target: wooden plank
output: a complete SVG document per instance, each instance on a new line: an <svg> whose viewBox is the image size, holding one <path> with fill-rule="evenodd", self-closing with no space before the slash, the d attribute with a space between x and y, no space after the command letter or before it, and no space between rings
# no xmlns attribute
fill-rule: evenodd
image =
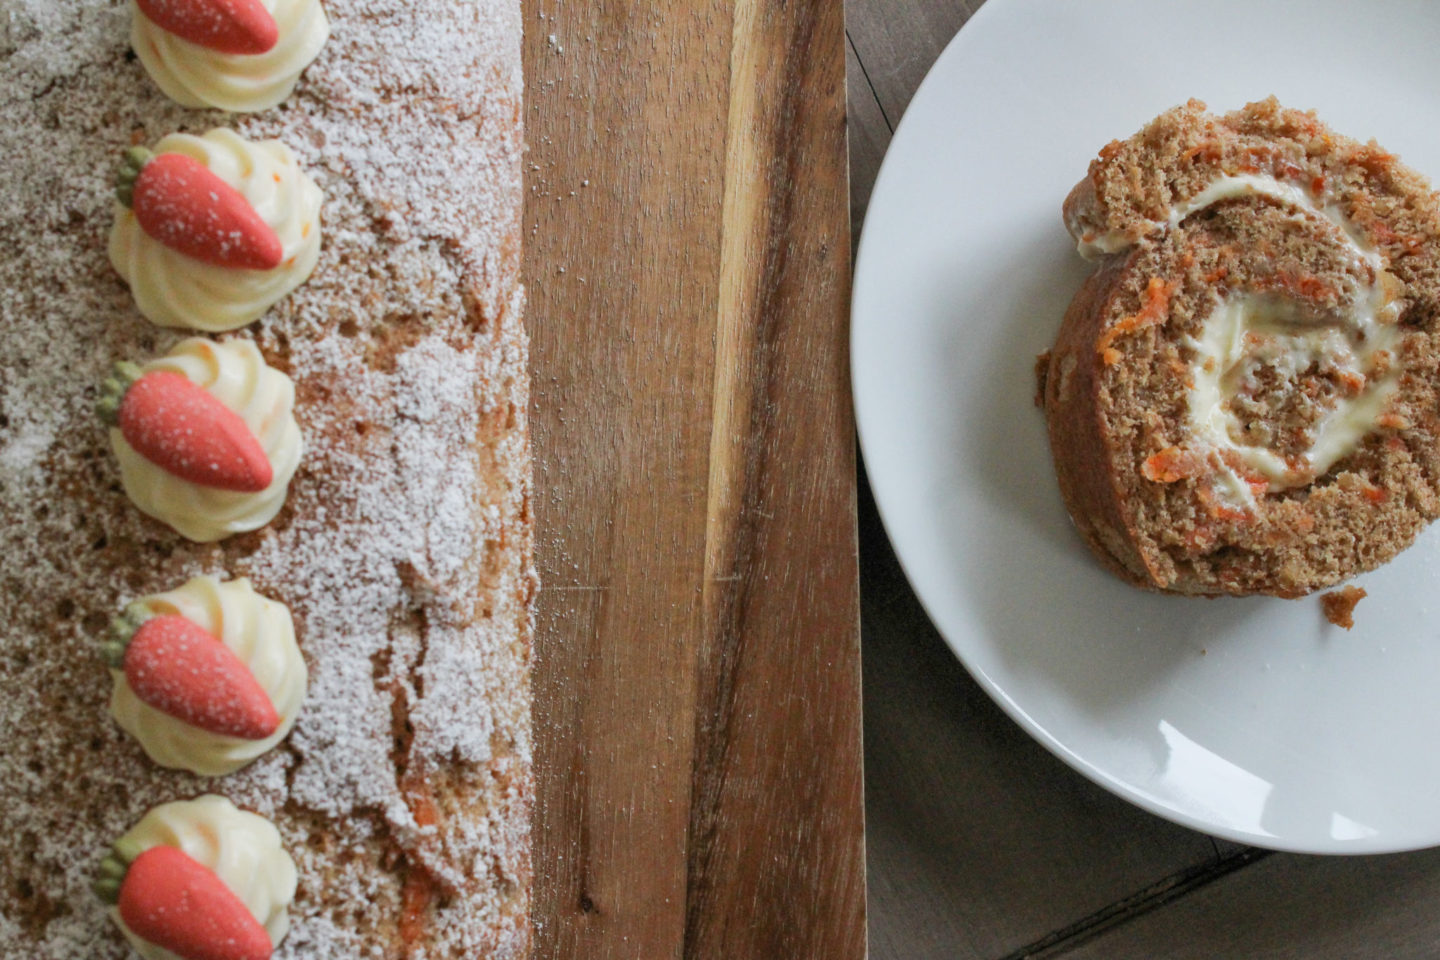
<svg viewBox="0 0 1440 960"><path fill-rule="evenodd" d="M851 40L892 130L897 126L917 87L947 43L982 4L984 0L846 0L847 28Z"/></svg>
<svg viewBox="0 0 1440 960"><path fill-rule="evenodd" d="M853 432L843 355L848 264L844 137L843 27L838 8L819 0L776 5L680 0L657 4L563 4L526 0L527 133L531 146L526 264L532 349L541 591L537 640L536 956L544 958L861 957L864 939Z"/></svg>
<svg viewBox="0 0 1440 960"><path fill-rule="evenodd" d="M701 665L685 954L700 960L721 957L860 958L864 952L864 868L854 436L846 346L850 270L846 172L844 24L841 6L819 0L782 5L744 0L735 5L713 426Z"/></svg>
<svg viewBox="0 0 1440 960"><path fill-rule="evenodd" d="M868 202L881 162L890 140L891 132L853 46L847 39L846 54L848 137L850 180L850 208L852 244L858 239Z"/></svg>
<svg viewBox="0 0 1440 960"><path fill-rule="evenodd" d="M1354 960L1361 957L1394 960L1428 960L1440 953L1440 918L1434 906L1440 899L1440 849L1386 857L1326 858L1276 854L1072 949L1053 954L1071 960L1115 960L1162 957L1172 960L1211 960L1218 957L1244 957L1248 960Z"/></svg>
<svg viewBox="0 0 1440 960"><path fill-rule="evenodd" d="M684 926L688 808L695 700L693 643L702 623L694 598L702 573L713 349L697 336L717 310L718 241L723 169L713 150L725 137L726 64L708 51L728 44L729 20L707 4L637 23L622 15L603 20L581 4L560 8L525 3L528 170L526 271L531 335L538 561L543 583L537 610L535 701L537 791L535 907L538 957L677 956Z"/></svg>
<svg viewBox="0 0 1440 960"><path fill-rule="evenodd" d="M1149 815L1095 786L1055 759L1005 716L970 678L935 631L904 578L865 490L860 510L868 856L870 867L871 960L960 960L1004 957L1106 909L1110 905L1216 860L1210 839Z"/></svg>

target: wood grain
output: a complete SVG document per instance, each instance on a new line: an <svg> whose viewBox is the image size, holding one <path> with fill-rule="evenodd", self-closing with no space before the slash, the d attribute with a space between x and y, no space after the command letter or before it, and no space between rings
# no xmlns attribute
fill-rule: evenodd
<svg viewBox="0 0 1440 960"><path fill-rule="evenodd" d="M526 2L527 135L531 145L526 263L532 350L541 593L537 642L537 957L859 958L865 948L853 439L844 348L849 273L845 167L843 25L838 5L822 2L532 3Z"/></svg>

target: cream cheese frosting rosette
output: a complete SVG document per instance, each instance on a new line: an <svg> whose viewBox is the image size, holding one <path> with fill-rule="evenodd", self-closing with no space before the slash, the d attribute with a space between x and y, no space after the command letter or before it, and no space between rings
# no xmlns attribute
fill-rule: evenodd
<svg viewBox="0 0 1440 960"><path fill-rule="evenodd" d="M237 112L254 112L276 106L291 93L302 71L316 58L329 36L329 23L319 0L228 0L222 6L233 8L228 19L214 12L222 0L132 0L131 45L152 78L165 94L185 107L210 107Z"/></svg>
<svg viewBox="0 0 1440 960"><path fill-rule="evenodd" d="M299 650L288 607L255 592L246 578L223 582L212 576L200 576L169 592L145 597L130 604L114 624L104 650L114 684L109 710L119 725L137 739L151 760L163 767L185 769L204 777L229 774L274 748L292 729L306 692L307 670Z"/></svg>
<svg viewBox="0 0 1440 960"><path fill-rule="evenodd" d="M129 151L119 177L114 225L109 238L109 259L130 288L140 312L156 325L216 332L235 329L256 320L309 277L318 259L321 241L321 190L300 167L291 149L279 140L249 141L221 127L200 136L173 133L159 141L152 154L140 149Z"/></svg>
<svg viewBox="0 0 1440 960"><path fill-rule="evenodd" d="M288 376L268 366L253 341L236 338L220 342L188 337L167 355L142 365L117 363L115 376L105 382L97 412L111 426L110 436L120 467L123 487L136 507L196 542L211 542L265 525L280 511L302 452L302 439L293 413L294 385Z"/></svg>
<svg viewBox="0 0 1440 960"><path fill-rule="evenodd" d="M297 889L297 870L276 829L265 817L236 808L229 800L214 794L190 800L171 802L153 808L113 845L113 853L103 861L94 890L111 906L110 915L134 949L147 960L182 960L187 956L267 958L289 931L288 909Z"/></svg>

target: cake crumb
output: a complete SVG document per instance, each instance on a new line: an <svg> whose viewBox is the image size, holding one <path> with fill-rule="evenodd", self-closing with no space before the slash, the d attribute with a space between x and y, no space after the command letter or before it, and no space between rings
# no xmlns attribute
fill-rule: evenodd
<svg viewBox="0 0 1440 960"><path fill-rule="evenodd" d="M1353 612L1359 601L1367 596L1367 592L1362 588L1351 585L1323 594L1320 599L1324 615L1331 624L1349 630L1354 626Z"/></svg>

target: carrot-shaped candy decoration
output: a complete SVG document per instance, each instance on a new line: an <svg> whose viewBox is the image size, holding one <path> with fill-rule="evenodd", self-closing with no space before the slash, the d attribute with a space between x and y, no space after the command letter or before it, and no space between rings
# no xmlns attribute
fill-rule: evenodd
<svg viewBox="0 0 1440 960"><path fill-rule="evenodd" d="M194 158L180 153L154 154L141 146L127 149L116 177L116 194L120 203L133 211L142 230L158 242L178 252L205 263L221 267L266 270L281 265L284 249L276 233L260 216L242 194Z"/></svg>
<svg viewBox="0 0 1440 960"><path fill-rule="evenodd" d="M162 370L143 371L136 364L116 362L112 376L103 383L97 413L104 422L119 429L124 439L137 453L169 473L202 486L240 492L259 492L269 487L274 471L261 445L242 418L213 395L181 374Z"/></svg>
<svg viewBox="0 0 1440 960"><path fill-rule="evenodd" d="M102 863L94 891L104 900L117 906L120 919L132 934L187 960L268 960L274 950L268 933L242 900L212 871L175 846L156 846L140 851L122 840Z"/></svg>
<svg viewBox="0 0 1440 960"><path fill-rule="evenodd" d="M250 740L264 740L278 729L281 719L271 700L242 659L216 637L183 616L173 614L153 615L144 604L134 603L112 622L110 637L101 648L108 666L122 671L133 692L143 702L190 725L209 732Z"/></svg>
<svg viewBox="0 0 1440 960"><path fill-rule="evenodd" d="M279 38L278 26L273 16L259 0L135 0L142 13L159 27L185 40L220 53L247 55L262 54L274 48Z"/></svg>

